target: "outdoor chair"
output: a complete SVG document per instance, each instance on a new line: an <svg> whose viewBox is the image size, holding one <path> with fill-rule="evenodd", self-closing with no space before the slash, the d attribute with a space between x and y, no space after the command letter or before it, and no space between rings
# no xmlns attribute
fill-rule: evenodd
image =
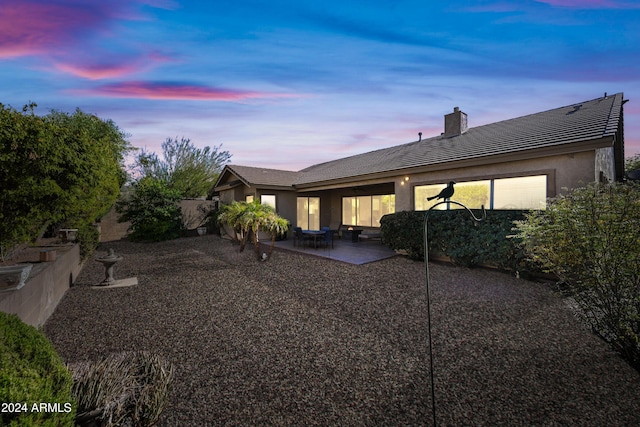
<svg viewBox="0 0 640 427"><path fill-rule="evenodd" d="M343 225L341 222L336 230L332 230L333 235L337 238L340 239L342 238L342 229Z"/></svg>
<svg viewBox="0 0 640 427"><path fill-rule="evenodd" d="M304 248L304 237L302 233L302 228L300 227L295 227L293 230L293 238L294 247L301 243Z"/></svg>
<svg viewBox="0 0 640 427"><path fill-rule="evenodd" d="M332 249L334 246L333 239L334 233L335 232L328 227L322 227L322 231L325 231L324 237L322 241L322 245L323 243L325 250L328 246L330 242Z"/></svg>

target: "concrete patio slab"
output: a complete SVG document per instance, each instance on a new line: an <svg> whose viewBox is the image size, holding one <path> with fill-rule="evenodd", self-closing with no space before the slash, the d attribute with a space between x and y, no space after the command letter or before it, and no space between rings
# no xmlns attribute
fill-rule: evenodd
<svg viewBox="0 0 640 427"><path fill-rule="evenodd" d="M377 241L367 241L353 242L349 240L339 239L334 240L333 248L329 245L328 247L320 246L316 248L307 246L294 245L293 238L275 242L275 247L280 250L294 251L299 253L331 259L352 264L360 265L393 257L399 255L395 251Z"/></svg>

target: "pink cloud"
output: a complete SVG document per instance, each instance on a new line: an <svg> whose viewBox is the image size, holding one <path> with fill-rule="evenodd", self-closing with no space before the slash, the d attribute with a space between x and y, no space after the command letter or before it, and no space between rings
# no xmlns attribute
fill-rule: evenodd
<svg viewBox="0 0 640 427"><path fill-rule="evenodd" d="M135 64L117 64L111 65L107 64L101 65L88 65L62 64L55 64L55 68L60 71L91 80L96 80L120 77L131 74L139 70Z"/></svg>
<svg viewBox="0 0 640 427"><path fill-rule="evenodd" d="M110 22L116 19L145 19L134 8L137 2L118 0L108 2L100 1L78 1L70 0L54 2L47 0L21 0L19 1L8 1L0 7L0 58L10 58L30 55L49 54L61 49L62 45L77 39L79 34L95 31L108 26ZM146 3L150 3L156 7L171 4L171 0L147 0Z"/></svg>
<svg viewBox="0 0 640 427"><path fill-rule="evenodd" d="M87 10L54 4L43 4L35 2L24 2L9 2L0 9L0 57L15 57L40 53L48 51L51 47L70 38L72 34L82 27L89 27L96 24L99 18Z"/></svg>
<svg viewBox="0 0 640 427"><path fill-rule="evenodd" d="M120 98L132 98L162 100L192 100L215 101L241 101L250 99L267 98L288 98L299 97L299 95L254 91L247 91L217 88L205 86L165 82L148 82L134 81L129 82L104 85L94 89L84 90L79 90L74 92L87 95L102 96Z"/></svg>
<svg viewBox="0 0 640 427"><path fill-rule="evenodd" d="M142 57L130 58L119 58L120 62L104 63L88 63L58 62L53 65L59 71L90 80L95 80L116 78L125 76L146 70L158 63L170 62L174 59L156 52L153 52Z"/></svg>

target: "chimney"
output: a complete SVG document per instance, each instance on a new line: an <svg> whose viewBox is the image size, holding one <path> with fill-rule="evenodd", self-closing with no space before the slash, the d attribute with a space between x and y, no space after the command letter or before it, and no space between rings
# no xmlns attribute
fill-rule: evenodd
<svg viewBox="0 0 640 427"><path fill-rule="evenodd" d="M448 138L451 137L458 136L467 131L467 116L464 112L460 111L458 107L455 107L453 113L448 114L444 116L445 128L444 137Z"/></svg>

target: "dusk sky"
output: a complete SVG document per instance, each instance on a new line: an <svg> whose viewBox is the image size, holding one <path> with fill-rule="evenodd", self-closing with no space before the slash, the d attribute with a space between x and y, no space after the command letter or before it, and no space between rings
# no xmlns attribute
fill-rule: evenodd
<svg viewBox="0 0 640 427"><path fill-rule="evenodd" d="M626 157L640 152L640 0L413 1L307 1L79 0L0 0L0 103L19 109L30 101L38 103L37 113L46 114L52 109L72 112L77 108L113 121L126 133L134 146L157 152L166 137L188 138L199 147L219 145L231 153L234 164L296 170L322 162L417 140L420 131L425 139L443 132L443 117L457 106L467 114L470 128L592 99L611 93L624 92Z"/></svg>

